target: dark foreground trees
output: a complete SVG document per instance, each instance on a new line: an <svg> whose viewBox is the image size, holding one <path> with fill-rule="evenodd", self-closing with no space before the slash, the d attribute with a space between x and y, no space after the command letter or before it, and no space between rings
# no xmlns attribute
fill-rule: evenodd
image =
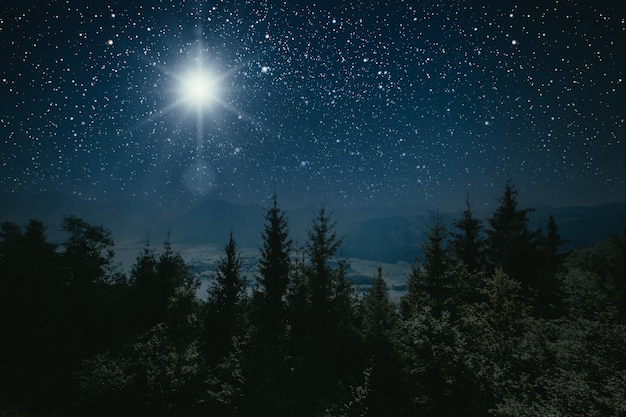
<svg viewBox="0 0 626 417"><path fill-rule="evenodd" d="M626 414L626 368L624 307L624 233L605 243L564 256L559 251L561 239L552 218L541 232L528 230L527 210L518 207L515 188L508 183L494 215L482 226L469 207L449 226L438 212L427 227L421 258L413 266L406 295L398 302L389 298L382 268L374 275L370 289L357 295L347 279L348 264L340 257L340 238L324 206L315 214L302 248L292 245L288 222L275 196L266 214L255 285L249 288L233 234L214 268L206 302L197 297L198 281L168 241L158 250L146 245L127 278L114 267L110 233L72 216L63 221L68 239L58 246L47 241L43 224L34 220L21 227L5 221L0 230L0 300L2 332L0 404L9 414L104 415L328 416L620 416Z"/></svg>

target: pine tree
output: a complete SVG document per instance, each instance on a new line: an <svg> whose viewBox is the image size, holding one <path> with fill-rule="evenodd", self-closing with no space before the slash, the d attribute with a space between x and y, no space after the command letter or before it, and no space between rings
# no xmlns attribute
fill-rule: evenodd
<svg viewBox="0 0 626 417"><path fill-rule="evenodd" d="M137 258L131 270L130 277L132 305L131 303L132 314L131 318L135 332L140 333L151 327L157 323L164 322L167 299L169 296L169 290L160 281L157 272L158 259L148 240L144 249Z"/></svg>
<svg viewBox="0 0 626 417"><path fill-rule="evenodd" d="M307 337L308 341L305 354L305 365L303 382L308 381L311 387L310 396L305 402L310 402L308 406L312 410L322 398L327 398L336 386L336 375L337 369L333 367L335 361L332 355L336 353L336 324L333 313L333 288L337 272L331 267L330 262L340 245L341 241L337 236L334 223L327 214L323 205L312 223L311 228L307 230L307 240L305 244L305 252L308 262L306 266L306 271L310 301L310 310L309 329Z"/></svg>
<svg viewBox="0 0 626 417"><path fill-rule="evenodd" d="M204 342L209 362L220 360L229 352L233 342L233 337L238 336L243 328L244 316L244 306L247 299L246 290L246 278L242 274L242 261L231 231L228 243L224 247L225 255L218 260L212 279L212 283L208 290L207 309L205 317L205 331Z"/></svg>
<svg viewBox="0 0 626 417"><path fill-rule="evenodd" d="M168 283L168 287L172 290L178 287L192 287L196 285L196 279L190 271L188 266L179 252L173 250L169 237L164 243L163 251L160 255L156 267L156 271L159 276L159 279ZM171 292L169 295L173 295Z"/></svg>
<svg viewBox="0 0 626 417"><path fill-rule="evenodd" d="M171 340L178 352L182 351L186 345L192 342L197 336L199 324L199 304L196 296L196 292L199 286L199 281L191 272L187 264L179 252L173 250L169 238L164 244L163 251L159 257L156 269L158 290L161 291L157 297L158 308L164 308L162 320L166 325Z"/></svg>
<svg viewBox="0 0 626 417"><path fill-rule="evenodd" d="M287 326L286 320L287 312L286 305L287 293L291 270L291 251L292 243L288 236L289 230L287 219L279 207L276 194L274 194L271 207L269 207L265 216L265 225L262 235L263 241L258 264L259 273L256 277L257 287L253 292L251 319L253 326L253 341L247 356L252 366L247 367L249 390L248 396L256 414L280 416L285 414L287 408L286 381L288 373L285 357L286 332Z"/></svg>
<svg viewBox="0 0 626 417"><path fill-rule="evenodd" d="M261 256L258 264L259 274L257 278L258 289L255 293L255 298L258 302L259 324L262 330L276 336L283 331L285 316L285 300L291 267L291 247L292 243L288 236L289 232L289 226L284 214L279 208L276 194L274 194L272 204L265 216L265 226L262 234L263 245L260 251Z"/></svg>
<svg viewBox="0 0 626 417"><path fill-rule="evenodd" d="M542 248L547 260L547 265L551 273L552 272L556 272L562 262L562 257L558 252L560 247L567 242L562 240L558 232L558 227L553 215L550 215L547 224L547 233L542 242Z"/></svg>
<svg viewBox="0 0 626 417"><path fill-rule="evenodd" d="M184 289L195 291L199 283L190 271L188 266L180 254L172 248L169 238L164 242L162 253L158 256L148 243L133 265L131 272L132 319L137 332L142 332L159 323L166 323L168 314L168 308L171 298Z"/></svg>
<svg viewBox="0 0 626 417"><path fill-rule="evenodd" d="M522 289L527 297L532 297L533 290L531 285L535 271L535 264L533 260L535 235L529 231L527 226L528 220L527 216L531 209L519 209L517 199L518 190L508 180L498 207L488 222L490 227L486 230L487 236L486 258L488 274L492 274L499 267L512 278L522 283Z"/></svg>
<svg viewBox="0 0 626 417"><path fill-rule="evenodd" d="M323 205L307 231L307 240L304 246L304 259L297 262L289 293L289 306L290 318L289 343L293 366L294 408L289 412L300 415L312 415L322 402L335 401L339 387L353 365L350 359L357 347L351 286L345 279L347 266L344 260L334 258L341 242L336 233L335 224L326 213L326 209Z"/></svg>
<svg viewBox="0 0 626 417"><path fill-rule="evenodd" d="M305 247L305 252L309 260L308 271L310 278L309 282L311 293L311 299L313 315L323 320L324 315L330 311L330 303L332 292L334 273L329 264L330 261L335 254L341 243L341 239L338 238L335 229L335 224L326 213L325 207L322 206L317 216L313 221L311 229L307 230L307 234L308 238Z"/></svg>
<svg viewBox="0 0 626 417"><path fill-rule="evenodd" d="M387 286L383 277L382 269L379 265L372 286L361 301L362 335L366 349L366 357L368 364L366 386L367 390L366 397L362 402L367 409L367 416L396 416L401 405L399 396L402 389L402 383L399 358L396 344L398 327L398 319L395 306L389 298Z"/></svg>
<svg viewBox="0 0 626 417"><path fill-rule="evenodd" d="M447 247L448 232L445 224L442 219L438 211L433 218L433 223L427 226L426 236L426 240L421 246L424 259L422 266L427 276L430 281L429 285L434 291L437 282L442 280L449 263L449 257Z"/></svg>
<svg viewBox="0 0 626 417"><path fill-rule="evenodd" d="M466 208L462 213L460 218L453 223L454 227L460 231L453 235L450 245L456 257L466 265L468 271L472 273L480 271L483 265L483 248L484 242L481 236L482 228L480 220L475 218L473 211L468 198L466 201Z"/></svg>
<svg viewBox="0 0 626 417"><path fill-rule="evenodd" d="M446 282L446 273L450 265L450 257L448 253L447 244L448 231L438 211L433 217L432 224L427 225L427 229L425 233L426 239L421 245L423 259L413 265L408 282L407 294L402 298L401 307L403 317L408 318L415 310L420 310L427 305L440 313L450 294L450 283Z"/></svg>

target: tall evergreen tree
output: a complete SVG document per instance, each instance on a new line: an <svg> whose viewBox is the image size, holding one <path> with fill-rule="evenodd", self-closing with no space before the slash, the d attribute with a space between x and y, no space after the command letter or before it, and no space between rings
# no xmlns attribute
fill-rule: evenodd
<svg viewBox="0 0 626 417"><path fill-rule="evenodd" d="M326 213L325 207L322 206L317 216L313 221L311 229L307 230L307 234L308 238L305 247L305 252L309 260L309 269L311 297L312 308L314 316L322 319L322 315L330 311L329 306L331 299L334 276L334 272L329 263L339 247L342 240L338 238L335 229L336 225Z"/></svg>
<svg viewBox="0 0 626 417"><path fill-rule="evenodd" d="M167 324L170 338L179 352L187 344L196 339L199 325L199 304L196 298L196 292L199 287L199 281L192 273L180 253L172 249L169 237L164 244L163 252L159 256L156 268L156 302L159 309L164 307L164 316L158 321Z"/></svg>
<svg viewBox="0 0 626 417"><path fill-rule="evenodd" d="M466 265L469 272L473 273L481 270L483 265L483 249L484 241L481 236L482 228L481 221L475 217L468 198L466 201L466 208L462 213L460 218L453 223L454 227L460 232L453 234L450 244L455 256Z"/></svg>
<svg viewBox="0 0 626 417"><path fill-rule="evenodd" d="M132 267L130 275L132 320L134 329L138 333L143 332L157 323L164 321L166 304L167 300L170 295L170 290L160 282L157 272L158 258L148 240L143 251L137 258Z"/></svg>
<svg viewBox="0 0 626 417"><path fill-rule="evenodd" d="M422 264L424 271L431 282L429 283L431 287L435 287L437 282L442 279L449 264L449 257L447 245L447 241L449 233L445 224L438 211L433 218L433 223L427 226L426 236L426 240L421 246L424 259Z"/></svg>
<svg viewBox="0 0 626 417"><path fill-rule="evenodd" d="M281 333L285 318L285 298L289 281L291 266L291 247L292 243L288 236L289 232L288 222L278 205L276 193L272 198L272 205L266 212L264 230L262 234L263 241L258 266L259 274L256 278L258 286L255 296L259 304L259 321L258 325L262 327L264 331L274 334Z"/></svg>
<svg viewBox="0 0 626 417"><path fill-rule="evenodd" d="M421 245L423 259L413 265L408 282L407 294L402 298L402 314L406 318L416 310L420 310L427 305L440 313L446 300L450 295L450 283L446 282L446 273L450 265L450 258L447 247L448 231L438 211L432 218L432 224L427 225L427 229L425 233L426 239Z"/></svg>
<svg viewBox="0 0 626 417"><path fill-rule="evenodd" d="M305 253L308 259L306 269L310 298L310 314L307 350L305 354L304 384L307 380L311 387L308 408L313 411L319 400L329 398L336 386L334 363L332 356L335 352L335 323L333 319L333 287L337 272L330 263L341 243L336 233L335 224L326 213L326 208L322 206L313 221L311 228L307 230L307 240L305 244Z"/></svg>
<svg viewBox="0 0 626 417"><path fill-rule="evenodd" d="M279 207L275 193L272 198L272 203L265 215L265 224L262 236L263 241L258 264L259 273L256 277L257 285L253 293L251 319L253 326L253 341L247 356L251 364L247 367L248 371L249 397L256 413L276 416L285 415L288 401L285 385L288 373L285 357L286 331L286 299L291 270L291 255L292 243L288 236L289 230L287 219Z"/></svg>
<svg viewBox="0 0 626 417"><path fill-rule="evenodd" d="M558 227L553 215L550 215L547 223L547 232L542 241L542 246L541 248L545 255L547 267L551 273L556 273L562 262L562 257L559 253L559 248L567 241L562 240L558 231Z"/></svg>
<svg viewBox="0 0 626 417"><path fill-rule="evenodd" d="M169 238L164 243L162 253L157 256L155 252L150 246L149 241L131 269L132 309L135 332L142 332L159 323L165 323L167 319L170 300L176 293L180 294L182 289L195 290L199 283L190 271L188 266L178 251L173 250Z"/></svg>
<svg viewBox="0 0 626 417"><path fill-rule="evenodd" d="M518 192L509 179L505 186L503 194L500 199L500 205L488 221L490 227L486 230L487 236L486 258L488 274L493 274L499 266L510 277L522 283L522 289L527 297L531 297L533 292L532 285L533 275L535 271L535 263L533 259L535 234L530 232L527 225L528 221L527 215L532 209L519 209L517 199Z"/></svg>
<svg viewBox="0 0 626 417"><path fill-rule="evenodd" d="M224 246L224 255L218 261L213 274L211 285L208 290L207 309L205 317L205 331L204 342L209 362L217 361L224 357L230 351L234 337L243 329L244 314L244 307L247 300L246 289L246 278L242 274L242 261L231 231L228 243Z"/></svg>
<svg viewBox="0 0 626 417"><path fill-rule="evenodd" d="M302 415L312 415L322 403L335 400L342 380L346 376L351 365L350 357L356 346L354 337L356 332L353 323L354 316L350 285L345 281L346 269L345 261L334 258L341 242L336 233L335 226L323 205L307 231L307 240L304 247L305 262L300 269L296 269L296 281L291 287L289 299L292 319L290 329L290 346L294 355L294 386L298 386L297 399L293 401L298 407L290 412Z"/></svg>
<svg viewBox="0 0 626 417"><path fill-rule="evenodd" d="M368 362L367 375L367 392L363 404L367 409L367 416L397 416L402 405L401 393L403 389L398 352L396 344L398 327L398 318L395 306L389 298L387 285L383 277L382 269L379 265L372 286L361 301L362 334L366 349L366 358Z"/></svg>

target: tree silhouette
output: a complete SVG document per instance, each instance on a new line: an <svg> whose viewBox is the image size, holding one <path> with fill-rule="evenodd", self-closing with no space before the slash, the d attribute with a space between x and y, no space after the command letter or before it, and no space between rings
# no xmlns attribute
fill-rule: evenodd
<svg viewBox="0 0 626 417"><path fill-rule="evenodd" d="M293 317L290 330L290 345L298 359L294 360L294 384L301 387L307 385L309 389L296 393L297 410L291 410L292 413L311 415L324 401L331 402L336 399L341 380L345 377L352 363L350 359L355 345L356 330L353 324L354 314L349 283L345 281L346 267L344 260L334 258L341 242L336 233L335 224L326 212L326 208L322 206L312 222L311 228L307 230L307 240L304 247L305 260L296 269L295 282L290 291L290 312Z"/></svg>
<svg viewBox="0 0 626 417"><path fill-rule="evenodd" d="M11 400L23 401L36 406L46 403L55 404L67 399L64 390L71 386L71 369L74 365L74 360L68 353L70 330L68 326L67 293L55 244L48 243L43 222L30 220L23 229L11 222L4 222L0 228L0 325L3 341L0 345L0 399L4 394Z"/></svg>
<svg viewBox="0 0 626 417"><path fill-rule="evenodd" d="M403 389L399 355L397 346L399 319L394 305L389 298L387 286L383 277L382 267L378 266L373 283L361 302L362 334L366 350L367 370L366 389L367 393L366 398L362 400L363 405L367 410L367 416L397 416L403 405L402 393Z"/></svg>
<svg viewBox="0 0 626 417"><path fill-rule="evenodd" d="M468 271L473 273L481 270L483 265L483 252L484 240L481 236L482 228L480 220L475 218L473 211L468 198L466 201L466 208L462 213L460 218L454 221L453 225L460 232L453 234L450 242L450 246L455 256L466 265Z"/></svg>
<svg viewBox="0 0 626 417"><path fill-rule="evenodd" d="M533 260L535 234L530 232L527 226L528 220L527 216L533 209L519 209L517 199L518 192L510 180L506 183L499 205L488 222L490 227L486 230L487 236L486 258L488 274L493 274L497 268L501 268L510 277L522 283L522 291L528 299L533 297L533 283L535 268Z"/></svg>
<svg viewBox="0 0 626 417"><path fill-rule="evenodd" d="M425 233L426 239L421 245L423 259L413 264L408 283L407 292L402 301L402 312L405 318L411 315L414 311L419 310L428 305L438 313L442 311L446 298L450 296L451 286L446 280L446 273L451 263L447 246L448 232L438 211L432 218L432 224L428 224Z"/></svg>
<svg viewBox="0 0 626 417"><path fill-rule="evenodd" d="M165 283L160 280L157 272L158 258L147 240L144 250L137 258L131 270L130 277L132 306L131 304L132 313L131 318L135 332L140 333L148 329L159 322L163 322L165 318L165 311L168 297L172 294L170 290Z"/></svg>
<svg viewBox="0 0 626 417"><path fill-rule="evenodd" d="M257 303L259 318L257 322L261 332L265 332L269 338L276 338L284 331L285 319L285 299L291 271L291 247L292 243L288 236L289 228L287 220L278 205L276 193L272 198L272 205L266 212L264 230L262 234L263 241L258 264L259 275L256 277L258 288L255 292L255 299Z"/></svg>
<svg viewBox="0 0 626 417"><path fill-rule="evenodd" d="M253 340L248 357L254 364L249 367L248 381L253 404L257 413L265 415L285 415L287 401L285 384L288 372L285 360L286 324L286 300L291 270L291 249L292 243L288 236L289 230L287 219L279 207L276 193L272 197L272 204L266 211L264 229L262 235L263 240L258 263L257 287L254 291L251 308L251 321L254 326Z"/></svg>
<svg viewBox="0 0 626 417"><path fill-rule="evenodd" d="M217 262L208 291L208 297L206 307L204 337L203 343L207 349L207 361L212 362L217 361L226 356L232 346L233 339L243 328L244 308L247 297L246 292L246 279L241 273L242 261L231 231L228 242L224 248L224 254Z"/></svg>
<svg viewBox="0 0 626 417"><path fill-rule="evenodd" d="M124 307L116 299L118 294L114 287L116 285L126 286L125 277L116 270L114 263L113 242L110 231L102 226L94 226L75 216L66 216L62 223L62 230L69 234L61 246L61 262L69 289L70 324L72 327L74 358L84 358L112 346L118 331L117 324L110 318L124 315L118 310Z"/></svg>
<svg viewBox="0 0 626 417"><path fill-rule="evenodd" d="M621 415L625 413L626 354L622 350L626 329L623 320L624 235L564 255L558 252L562 241L555 221L551 216L544 231L528 232L527 210L517 208L517 192L509 182L487 229L486 267L467 270L476 252L479 227L468 205L451 240L439 212L427 228L420 261L415 263L398 315L379 266L369 289L357 297L347 278L351 266L337 254L340 244L335 225L323 206L313 219L304 246L291 248L286 220L274 197L266 215L253 300L248 300L242 261L232 234L214 269L206 303L196 296L198 281L167 239L159 255L147 244L132 267L129 283L115 268L109 231L69 215L63 222L68 238L60 246L48 242L42 222L30 221L23 228L8 221L0 225L0 322L3 338L0 347L0 415L202 415L351 416L454 415L458 416Z"/></svg>

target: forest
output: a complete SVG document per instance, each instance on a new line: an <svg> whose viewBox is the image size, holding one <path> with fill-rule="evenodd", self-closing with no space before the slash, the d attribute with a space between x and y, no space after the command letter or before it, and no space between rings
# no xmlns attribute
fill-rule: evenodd
<svg viewBox="0 0 626 417"><path fill-rule="evenodd" d="M626 227L609 240L564 254L563 241L552 216L539 230L528 229L528 209L519 207L517 188L508 181L490 218L479 221L469 203L450 226L434 213L407 282L407 291L399 301L390 299L381 267L367 292L356 292L346 277L348 260L341 258L341 244L332 215L323 204L313 218L302 245L290 239L289 220L275 195L266 211L256 274L244 276L235 236L231 233L213 270L206 299L196 296L200 283L168 239L157 249L148 242L127 274L116 263L110 231L69 214L61 223L66 238L60 245L48 241L43 223L33 219L23 226L2 222L0 233L0 315L2 334L0 358L0 416L326 416L626 416Z"/></svg>

